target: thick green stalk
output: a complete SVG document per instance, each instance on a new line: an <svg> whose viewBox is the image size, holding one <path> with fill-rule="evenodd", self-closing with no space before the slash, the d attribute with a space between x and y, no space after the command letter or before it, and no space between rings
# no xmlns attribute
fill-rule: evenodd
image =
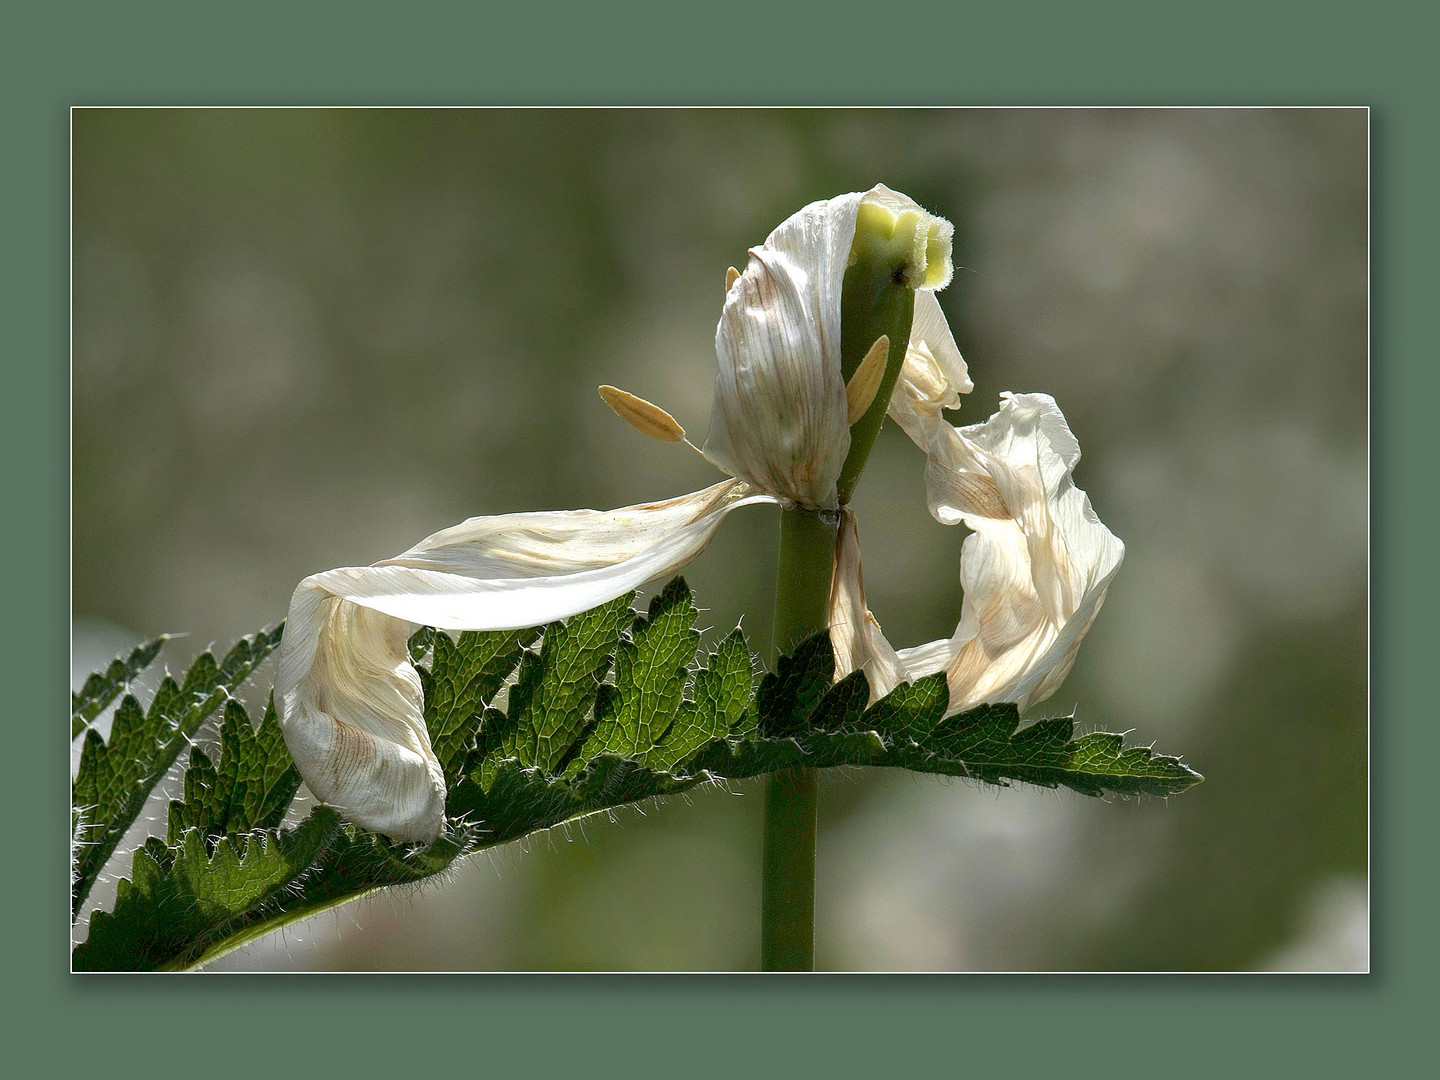
<svg viewBox="0 0 1440 1080"><path fill-rule="evenodd" d="M795 769L772 774L766 779L762 865L761 969L767 971L813 971L814 939L814 883L817 794L817 777L814 769ZM807 636L825 629L838 521L836 513L798 508L782 511L780 547L773 640L776 657Z"/></svg>
<svg viewBox="0 0 1440 1080"><path fill-rule="evenodd" d="M847 384L880 336L889 340L885 372L870 407L850 428L851 444L837 483L838 504L847 504L882 423L906 353L914 314L914 288L925 283L931 260L948 260L948 241L933 230L934 220L918 212L892 210L862 202L857 211L855 233L841 294L841 366ZM814 886L817 780L813 769L797 769L770 775L766 784L762 888L761 967L767 971L807 971L814 969ZM828 628L828 606L839 514L797 507L783 511L773 640L777 657L808 635Z"/></svg>
<svg viewBox="0 0 1440 1080"><path fill-rule="evenodd" d="M765 781L761 948L761 971L814 971L814 890L818 781L815 769L801 768L769 774Z"/></svg>
<svg viewBox="0 0 1440 1080"><path fill-rule="evenodd" d="M828 606L839 517L836 511L808 510L796 507L782 511L773 638L776 657L790 651L806 637L828 628Z"/></svg>
<svg viewBox="0 0 1440 1080"><path fill-rule="evenodd" d="M916 223L912 218L897 224L880 216L862 217L858 223L852 258L843 280L841 310L841 350L842 374L847 383L874 343L883 335L889 338L889 353L883 378L870 408L850 427L851 444L838 481L838 498L841 505L848 503L883 422L907 350L914 312L914 283L906 276L913 266ZM887 225L895 228L894 233L886 232Z"/></svg>

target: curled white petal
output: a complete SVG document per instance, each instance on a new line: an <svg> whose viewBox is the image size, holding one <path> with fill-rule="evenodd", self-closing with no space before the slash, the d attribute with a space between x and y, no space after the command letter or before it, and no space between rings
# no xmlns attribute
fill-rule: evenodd
<svg viewBox="0 0 1440 1080"><path fill-rule="evenodd" d="M360 825L398 840L433 841L443 825L445 785L424 724L421 685L405 646L419 624L450 630L500 630L533 626L582 612L683 567L706 547L723 517L738 506L776 500L733 479L671 500L608 511L585 510L478 517L431 536L399 556L368 567L341 568L307 577L295 590L280 651L276 688L282 731L300 774L315 795Z"/></svg>
<svg viewBox="0 0 1440 1080"><path fill-rule="evenodd" d="M773 231L762 246L752 249L745 270L729 289L716 336L718 369L710 431L703 450L714 463L765 491L810 507L835 505L837 480L850 443L841 360L840 297L861 195L854 193L808 205Z"/></svg>
<svg viewBox="0 0 1440 1080"><path fill-rule="evenodd" d="M307 579L293 593L280 650L276 692L282 730L297 769L315 796L363 826L402 841L431 841L438 835L444 818L445 782L423 721L423 696L419 677L408 656L407 639L416 626L339 598Z"/></svg>
<svg viewBox="0 0 1440 1080"><path fill-rule="evenodd" d="M848 506L842 508L836 550L829 609L829 633L835 654L837 677L859 670L866 674L872 703L912 677L886 638L865 603L859 536L855 513Z"/></svg>
<svg viewBox="0 0 1440 1080"><path fill-rule="evenodd" d="M963 522L975 532L962 546L961 581L964 591L960 622L953 637L893 653L901 675L878 691L936 672L945 672L950 687L949 715L985 702L1013 702L1023 709L1055 692L1073 664L1081 640L1094 619L1123 557L1124 545L1097 519L1086 495L1071 480L1080 450L1054 400L1043 394L1004 395L1000 411L983 424L954 429L916 393L901 405L916 428L910 433L927 453L927 488L932 515L945 524ZM872 619L847 652L836 649L843 670L877 667L884 674L890 648ZM853 572L847 559L837 555L837 580L831 594L847 600L849 616L832 605L831 619L855 623L854 611L865 608L856 542Z"/></svg>
<svg viewBox="0 0 1440 1080"><path fill-rule="evenodd" d="M861 206L876 207L897 218L908 214L922 223L909 231L916 245L907 262L916 279L916 324L931 353L957 386L966 380L964 366L933 294L950 279L953 225L923 210L908 197L880 185L866 193L852 193L808 205L776 228L761 246L752 249L744 272L730 285L716 335L718 368L710 430L703 451L715 464L761 489L809 508L837 506L836 484L851 443L841 356L841 296Z"/></svg>

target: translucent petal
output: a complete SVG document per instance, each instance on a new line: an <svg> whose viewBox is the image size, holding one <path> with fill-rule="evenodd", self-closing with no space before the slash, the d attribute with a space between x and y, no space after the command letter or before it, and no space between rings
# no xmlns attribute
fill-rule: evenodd
<svg viewBox="0 0 1440 1080"><path fill-rule="evenodd" d="M957 347L937 298L933 292L917 292L909 347L888 410L888 415L897 422L910 437L924 448L933 433L940 433L936 425L951 426L941 417L941 409L959 409L961 395L974 390L967 366Z"/></svg>
<svg viewBox="0 0 1440 1080"><path fill-rule="evenodd" d="M957 394L967 394L973 390L973 384L968 374L968 368L957 346L935 292L921 289L916 295L910 342L912 348L919 348L927 353L952 391ZM945 407L953 408L959 406L957 397L954 403Z"/></svg>
<svg viewBox="0 0 1440 1080"><path fill-rule="evenodd" d="M478 517L431 536L399 556L368 567L340 568L308 577L296 588L280 650L276 689L281 725L296 765L312 792L360 825L398 840L433 841L443 824L445 784L424 725L421 685L406 650L407 639L419 624L450 630L501 630L538 625L582 612L683 567L704 550L724 516L739 506L776 500L733 479L694 494L610 511L585 510Z"/></svg>
<svg viewBox="0 0 1440 1080"><path fill-rule="evenodd" d="M865 603L860 543L855 512L848 507L843 507L837 542L829 610L829 632L836 659L837 678L857 670L864 671L869 684L871 703L909 679L908 671L883 635Z"/></svg>
<svg viewBox="0 0 1440 1080"><path fill-rule="evenodd" d="M953 637L893 653L903 682L943 670L950 685L950 715L984 702L1014 702L1023 708L1054 693L1073 664L1081 640L1094 619L1123 556L1123 544L1097 519L1085 494L1073 485L1071 475L1080 450L1054 400L1043 394L1003 395L1001 410L983 424L955 429L941 418L937 407L912 386L900 408L916 429L906 428L927 453L927 487L932 514L946 524L963 522L975 532L962 545L961 580L964 592L960 622ZM832 619L853 626L864 603L857 542L853 563L840 553L832 596ZM886 671L890 646L871 619L853 644L836 652L846 671L869 665ZM838 596L849 614L835 604Z"/></svg>

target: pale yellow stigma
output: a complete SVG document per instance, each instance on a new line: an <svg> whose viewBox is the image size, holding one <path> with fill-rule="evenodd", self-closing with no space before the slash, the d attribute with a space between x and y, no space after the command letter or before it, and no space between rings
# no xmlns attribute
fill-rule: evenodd
<svg viewBox="0 0 1440 1080"><path fill-rule="evenodd" d="M900 262L904 283L911 288L943 289L949 283L952 272L952 246L954 229L950 222L928 213L908 199L882 186L865 195L857 211L854 245L863 244L876 253L884 252L886 258L895 258ZM854 262L858 252L852 247L850 259Z"/></svg>
<svg viewBox="0 0 1440 1080"><path fill-rule="evenodd" d="M738 270L734 266L727 268L726 279L726 291L728 292L735 282L741 276Z"/></svg>
<svg viewBox="0 0 1440 1080"><path fill-rule="evenodd" d="M884 377L889 356L889 337L882 334L875 342L857 367L846 387L847 407L847 425L852 426L871 408Z"/></svg>

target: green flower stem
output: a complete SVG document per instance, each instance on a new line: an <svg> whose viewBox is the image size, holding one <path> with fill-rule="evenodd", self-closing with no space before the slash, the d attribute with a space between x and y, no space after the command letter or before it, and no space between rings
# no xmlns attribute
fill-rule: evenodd
<svg viewBox="0 0 1440 1080"><path fill-rule="evenodd" d="M816 828L818 801L817 771L807 767L768 774L765 782L761 942L761 971L814 971L814 891Z"/></svg>
<svg viewBox="0 0 1440 1080"><path fill-rule="evenodd" d="M796 507L782 511L773 640L776 657L790 651L805 638L828 628L828 610L835 547L838 533L839 513L832 511L808 510Z"/></svg>
<svg viewBox="0 0 1440 1080"><path fill-rule="evenodd" d="M814 965L814 887L817 798L817 775L815 769L801 768L771 774L766 779L762 868L761 968L765 971L811 971ZM796 507L782 512L779 563L773 640L777 657L808 635L825 629L839 516L834 513Z"/></svg>
<svg viewBox="0 0 1440 1080"><path fill-rule="evenodd" d="M883 422L907 350L914 312L914 283L907 276L912 273L916 222L913 218L896 223L880 215L861 215L852 248L852 261L843 279L841 310L841 371L847 383L871 347L882 335L889 336L890 348L884 376L871 406L850 428L851 444L838 481L838 500L842 505L848 503Z"/></svg>
<svg viewBox="0 0 1440 1080"><path fill-rule="evenodd" d="M921 283L927 263L928 224L914 212L898 215L862 203L858 211L850 262L841 287L841 370L847 383L875 342L884 335L890 346L883 378L871 406L851 427L851 445L837 483L838 503L847 504L884 418L907 350L914 310L914 287ZM762 885L761 965L764 971L811 971L814 965L814 878L818 780L813 769L801 768L771 774L766 782ZM828 605L838 524L837 513L795 507L782 513L774 634L776 657L809 635L828 628Z"/></svg>

